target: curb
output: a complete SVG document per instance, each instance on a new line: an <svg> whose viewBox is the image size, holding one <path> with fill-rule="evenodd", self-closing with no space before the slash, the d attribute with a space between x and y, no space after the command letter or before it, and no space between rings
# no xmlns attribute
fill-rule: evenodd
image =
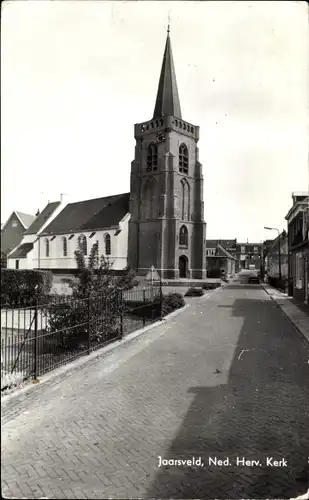
<svg viewBox="0 0 309 500"><path fill-rule="evenodd" d="M182 312L191 306L191 304L187 304L181 308L174 311L164 318L141 329L135 331L127 335L118 341L116 340L100 348L93 351L88 355L86 354L72 361L40 376L39 383L33 384L30 379L26 383L26 385L20 388L16 387L12 393L1 395L1 406L4 406L14 399L25 393L35 393L45 383L49 381L53 381L58 378L61 381L83 367L90 362L94 362L101 358L103 359L116 349L125 347L128 344L133 342L151 330L163 325L167 323Z"/></svg>
<svg viewBox="0 0 309 500"><path fill-rule="evenodd" d="M309 340L305 334L302 331L294 322L289 316L282 308L281 305L279 305L274 297L269 293L267 288L261 283L262 288L263 288L270 298L275 302L276 306L280 309L283 314L290 322L301 338L309 345ZM271 288L272 289L276 290L277 289ZM269 285L268 285L269 287L271 286Z"/></svg>
<svg viewBox="0 0 309 500"><path fill-rule="evenodd" d="M211 296L215 293L219 292L218 291L223 289L226 285L226 283L222 284L221 285L214 289L205 290L205 294L204 292L203 296L197 297L187 297L189 298L196 299L196 301L201 301L205 299L210 297ZM185 299L186 299L185 295L184 298Z"/></svg>

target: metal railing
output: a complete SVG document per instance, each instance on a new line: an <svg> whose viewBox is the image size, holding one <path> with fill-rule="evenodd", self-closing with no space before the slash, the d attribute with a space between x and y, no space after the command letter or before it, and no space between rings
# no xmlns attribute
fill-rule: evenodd
<svg viewBox="0 0 309 500"><path fill-rule="evenodd" d="M42 304L38 302L32 307L1 308L1 378L8 374L19 374L24 380L37 377L107 344L120 339L124 336L162 317L162 287L152 285L142 288L136 288L126 291L120 291L107 296L91 295L87 298L77 299L66 296L51 297L47 302Z"/></svg>

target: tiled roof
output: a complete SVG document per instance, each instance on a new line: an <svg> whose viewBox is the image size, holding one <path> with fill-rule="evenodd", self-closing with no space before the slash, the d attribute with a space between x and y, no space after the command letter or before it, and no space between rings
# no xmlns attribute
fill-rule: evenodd
<svg viewBox="0 0 309 500"><path fill-rule="evenodd" d="M32 223L31 225L24 234L26 235L35 234L39 231L44 224L49 218L60 204L59 200L56 202L52 202L47 204L47 205L43 210L36 218Z"/></svg>
<svg viewBox="0 0 309 500"><path fill-rule="evenodd" d="M229 239L231 240L216 239L218 240L206 240L206 248L214 248L219 244L225 248L229 249L234 248L236 248L236 240L234 239L235 240Z"/></svg>
<svg viewBox="0 0 309 500"><path fill-rule="evenodd" d="M22 213L24 212L15 211L16 214L25 228L27 229L33 222L36 218L36 216L28 214Z"/></svg>
<svg viewBox="0 0 309 500"><path fill-rule="evenodd" d="M29 252L33 249L33 243L23 243L11 254L9 254L8 258L15 258L13 259L21 258L25 258Z"/></svg>
<svg viewBox="0 0 309 500"><path fill-rule="evenodd" d="M206 248L216 248L218 240L206 240Z"/></svg>
<svg viewBox="0 0 309 500"><path fill-rule="evenodd" d="M60 213L44 230L41 234L56 234L67 233L75 231L85 231L118 226L120 221L129 211L129 193L126 193L117 195L101 198L68 204Z"/></svg>

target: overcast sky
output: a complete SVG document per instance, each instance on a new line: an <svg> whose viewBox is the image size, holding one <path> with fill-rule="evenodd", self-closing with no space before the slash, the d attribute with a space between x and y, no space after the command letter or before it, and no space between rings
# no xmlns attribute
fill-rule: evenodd
<svg viewBox="0 0 309 500"><path fill-rule="evenodd" d="M285 216L291 204L291 192L308 190L308 88L308 10L306 2L232 2L194 2L22 1L2 2L1 86L2 154L1 222L5 221L13 210L34 214L38 207L42 210L47 201L60 199L60 193L68 193L70 201L79 201L129 191L130 164L134 157L133 125L152 118L166 35L168 12L171 11L171 38L183 119L200 127L200 160L203 165L205 213L208 238L236 238L240 240L259 241L272 236L262 226L286 227Z"/></svg>

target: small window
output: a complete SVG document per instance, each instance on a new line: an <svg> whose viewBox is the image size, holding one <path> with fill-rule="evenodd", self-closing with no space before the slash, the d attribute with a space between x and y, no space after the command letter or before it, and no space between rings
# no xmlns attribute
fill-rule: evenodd
<svg viewBox="0 0 309 500"><path fill-rule="evenodd" d="M111 239L109 234L106 234L105 239L105 251L106 255L110 255L111 253Z"/></svg>
<svg viewBox="0 0 309 500"><path fill-rule="evenodd" d="M181 144L179 148L179 170L181 173L188 174L188 149L186 145L185 144Z"/></svg>
<svg viewBox="0 0 309 500"><path fill-rule="evenodd" d="M45 256L48 257L49 257L50 251L50 244L48 239L46 237L45 242Z"/></svg>
<svg viewBox="0 0 309 500"><path fill-rule="evenodd" d="M181 246L188 247L188 232L187 227L183 225L180 229L179 236L179 245Z"/></svg>
<svg viewBox="0 0 309 500"><path fill-rule="evenodd" d="M245 253L245 246L241 246L241 253Z"/></svg>
<svg viewBox="0 0 309 500"><path fill-rule="evenodd" d="M63 256L66 257L67 255L67 238L65 237L64 236L62 240L63 246Z"/></svg>
<svg viewBox="0 0 309 500"><path fill-rule="evenodd" d="M12 223L12 227L17 227L18 225L17 221L15 220L13 220Z"/></svg>
<svg viewBox="0 0 309 500"><path fill-rule="evenodd" d="M258 247L254 247L254 253L257 254L258 254L259 250Z"/></svg>
<svg viewBox="0 0 309 500"><path fill-rule="evenodd" d="M18 271L19 267L19 260L16 260L15 263L15 269L17 269Z"/></svg>
<svg viewBox="0 0 309 500"><path fill-rule="evenodd" d="M83 255L87 255L87 240L85 235L80 235L78 239L78 244L79 248L83 254Z"/></svg>

